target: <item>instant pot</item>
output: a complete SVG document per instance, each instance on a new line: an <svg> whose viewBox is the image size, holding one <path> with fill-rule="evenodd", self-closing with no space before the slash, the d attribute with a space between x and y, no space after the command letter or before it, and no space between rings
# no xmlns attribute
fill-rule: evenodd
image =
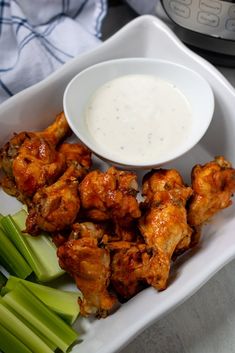
<svg viewBox="0 0 235 353"><path fill-rule="evenodd" d="M179 0L161 0L162 7L169 18L171 22L175 32L180 39L194 50L215 64L219 65L235 67L235 0Z"/></svg>

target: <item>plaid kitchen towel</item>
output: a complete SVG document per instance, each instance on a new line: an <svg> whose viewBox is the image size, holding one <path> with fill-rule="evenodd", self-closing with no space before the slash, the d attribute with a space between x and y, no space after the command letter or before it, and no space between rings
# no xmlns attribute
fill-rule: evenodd
<svg viewBox="0 0 235 353"><path fill-rule="evenodd" d="M0 102L2 102L19 91L43 79L67 61L99 44L100 30L102 20L106 14L107 8L106 0L0 0Z"/></svg>

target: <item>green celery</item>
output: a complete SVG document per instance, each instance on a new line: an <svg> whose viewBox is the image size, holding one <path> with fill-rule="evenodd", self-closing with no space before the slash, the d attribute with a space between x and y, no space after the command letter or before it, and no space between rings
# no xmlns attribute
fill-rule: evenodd
<svg viewBox="0 0 235 353"><path fill-rule="evenodd" d="M33 327L50 340L54 344L64 352L77 340L78 334L58 316L55 314L42 302L29 290L22 283L18 283L16 287L10 292L5 295L2 300L8 305L17 313L30 323L31 327Z"/></svg>
<svg viewBox="0 0 235 353"><path fill-rule="evenodd" d="M43 232L39 235L34 237L26 233L24 235L28 244L37 257L39 262L43 265L46 271L42 277L42 279L38 278L41 282L50 281L60 276L65 273L59 265L57 254L57 248L52 241L50 236L47 233ZM22 210L13 215L12 217L14 221L17 225L21 231L25 230L26 224L27 213L23 208Z"/></svg>
<svg viewBox="0 0 235 353"><path fill-rule="evenodd" d="M23 317L18 313L10 306L5 302L4 303L4 304L9 311L13 313L13 315L14 315L24 324L38 336L51 350L55 351L58 347L47 338L49 337L45 337L41 332L36 329L38 328L33 327L30 322L29 322Z"/></svg>
<svg viewBox="0 0 235 353"><path fill-rule="evenodd" d="M43 285L35 283L12 276L10 276L6 284L2 289L1 295L3 295L13 290L18 283L22 283L39 299L49 308L61 317L65 321L69 324L73 324L79 314L79 310L80 308L78 303L78 299L79 293L75 292L64 291L53 288Z"/></svg>
<svg viewBox="0 0 235 353"><path fill-rule="evenodd" d="M53 353L53 351L47 346L43 340L42 340L27 326L10 310L8 308L2 297L0 297L0 324L13 335L17 338L27 346L31 352L38 353ZM18 353L18 350L14 351Z"/></svg>
<svg viewBox="0 0 235 353"><path fill-rule="evenodd" d="M23 210L12 216L8 215L3 217L0 222L8 236L29 263L37 278L41 282L47 282L52 280L64 274L64 271L60 268L56 252L56 247L48 236L42 234L38 236L34 237L26 233L21 234L25 227L25 222L27 217L27 213Z"/></svg>
<svg viewBox="0 0 235 353"><path fill-rule="evenodd" d="M34 327L26 320L16 312L15 312L13 308L6 304L8 303L4 302L4 304L9 311L14 315L23 323L37 335L51 350L55 351L58 347L53 343L46 337L43 335ZM3 296L2 292L1 295ZM0 322L1 324L1 319Z"/></svg>
<svg viewBox="0 0 235 353"><path fill-rule="evenodd" d="M32 272L31 268L17 249L7 236L4 231L0 228L0 262L4 267L10 274L13 274L21 278L25 278L29 276Z"/></svg>
<svg viewBox="0 0 235 353"><path fill-rule="evenodd" d="M26 346L16 337L13 334L0 324L0 338L1 336L0 343L0 351L1 351L5 353L11 353L15 352L20 353L32 353L32 351Z"/></svg>

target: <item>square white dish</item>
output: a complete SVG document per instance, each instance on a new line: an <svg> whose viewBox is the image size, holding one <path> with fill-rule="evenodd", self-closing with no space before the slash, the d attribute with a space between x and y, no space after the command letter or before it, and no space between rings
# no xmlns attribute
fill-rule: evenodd
<svg viewBox="0 0 235 353"><path fill-rule="evenodd" d="M149 57L172 61L185 65L201 74L210 84L215 96L215 111L213 119L208 131L198 145L185 155L167 166L177 168L188 183L192 166L197 163L203 163L212 159L217 155L223 155L235 165L235 115L234 111L235 101L235 91L225 78L210 64L184 46L163 22L152 16L142 16L131 22L96 49L73 60L42 82L16 95L0 106L0 144L4 143L14 132L25 130L36 130L47 126L62 109L62 100L64 89L71 78L83 69L98 62L110 59L124 57ZM235 227L235 210L233 206L218 214L204 230L204 235L199 249L192 254L187 255L175 264L176 275L164 292L158 293L152 288L144 290L128 302L120 307L116 313L105 319L97 320L79 319L77 325L82 341L73 348L72 352L89 353L109 353L117 351L148 326L188 298L214 274L235 256L235 240L232 235ZM0 213L6 214L15 212L20 206L17 202L0 191L1 198ZM104 169L106 164L100 164Z"/></svg>

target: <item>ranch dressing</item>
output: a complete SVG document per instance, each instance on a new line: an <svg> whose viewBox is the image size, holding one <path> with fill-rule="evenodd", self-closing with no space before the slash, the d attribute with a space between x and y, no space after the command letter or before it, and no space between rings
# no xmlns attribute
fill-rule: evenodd
<svg viewBox="0 0 235 353"><path fill-rule="evenodd" d="M86 121L90 134L97 144L116 157L121 157L124 163L152 162L159 156L166 155L177 147L188 136L192 123L192 111L189 103L179 89L172 84L155 76L139 74L122 76L106 83L95 92L88 104L85 111Z"/></svg>

